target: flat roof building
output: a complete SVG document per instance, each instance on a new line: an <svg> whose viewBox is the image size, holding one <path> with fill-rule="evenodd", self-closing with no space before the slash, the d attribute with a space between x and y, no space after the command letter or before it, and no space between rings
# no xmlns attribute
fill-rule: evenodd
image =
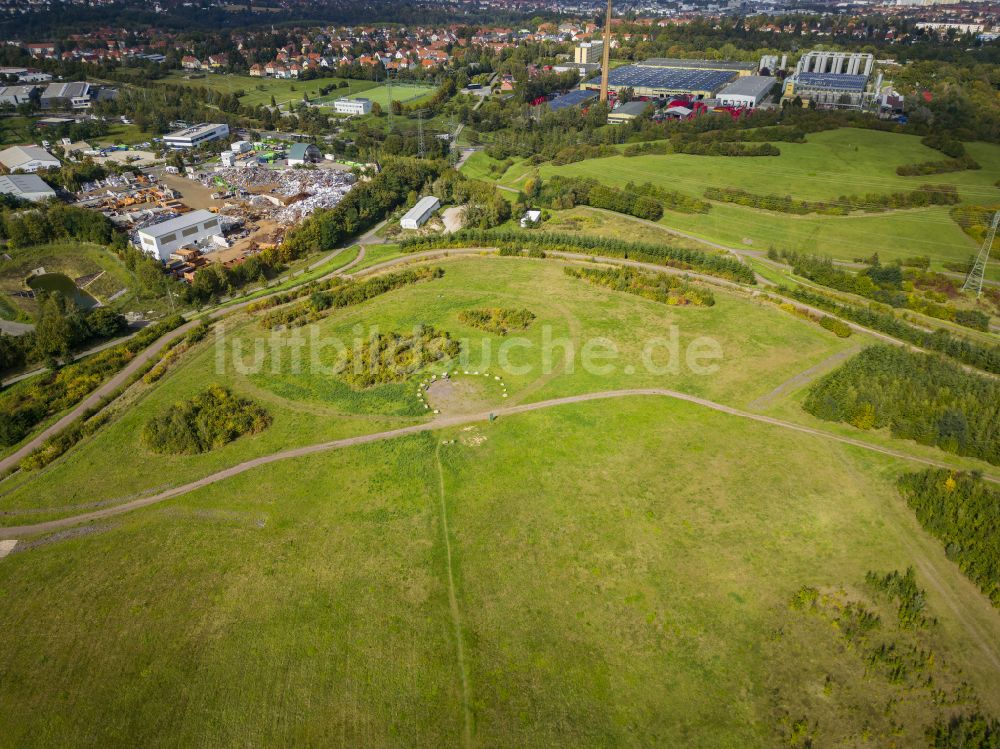
<svg viewBox="0 0 1000 749"><path fill-rule="evenodd" d="M609 89L616 92L624 88L631 88L637 96L662 97L681 94L703 98L713 97L718 91L738 77L738 72L730 70L722 70L661 67L641 63L620 67L610 71L608 77ZM596 77L581 84L581 88L600 89L600 78Z"/></svg>
<svg viewBox="0 0 1000 749"><path fill-rule="evenodd" d="M645 66L672 69L705 70L735 72L742 76L751 75L757 71L757 64L752 62L732 61L722 61L698 59L664 58L651 58L640 63Z"/></svg>
<svg viewBox="0 0 1000 749"><path fill-rule="evenodd" d="M416 229L423 225L440 206L440 201L435 196L425 196L418 201L400 220L400 224L403 229Z"/></svg>
<svg viewBox="0 0 1000 749"><path fill-rule="evenodd" d="M0 152L0 165L4 166L10 172L34 173L40 169L49 168L59 168L61 164L59 160L42 147L30 145L28 146L13 146Z"/></svg>
<svg viewBox="0 0 1000 749"><path fill-rule="evenodd" d="M86 82L71 82L67 83L50 83L41 94L40 102L42 109L65 108L81 109L90 107L92 98L90 84Z"/></svg>
<svg viewBox="0 0 1000 749"><path fill-rule="evenodd" d="M861 107L865 101L868 76L860 75L809 73L798 73L786 80L782 100L787 101L799 97L805 106L829 108L837 107L856 108Z"/></svg>
<svg viewBox="0 0 1000 749"><path fill-rule="evenodd" d="M372 101L363 97L350 98L342 97L334 101L334 108L336 112L340 114L359 115L364 115L370 113L372 109Z"/></svg>
<svg viewBox="0 0 1000 749"><path fill-rule="evenodd" d="M737 79L723 88L717 95L719 105L749 109L756 108L769 94L777 82L776 78L768 76L745 76Z"/></svg>
<svg viewBox="0 0 1000 749"><path fill-rule="evenodd" d="M164 136L164 143L169 147L175 149L193 148L205 142L228 137L230 131L228 125L224 123L202 123L175 131Z"/></svg>
<svg viewBox="0 0 1000 749"><path fill-rule="evenodd" d="M621 105L610 112L608 116L608 122L612 124L621 124L632 120L640 116L652 105L647 101L631 101Z"/></svg>
<svg viewBox="0 0 1000 749"><path fill-rule="evenodd" d="M201 242L206 239L223 236L220 220L216 214L206 210L195 210L156 224L139 229L137 233L141 250L162 261L168 260L171 254L183 247Z"/></svg>
<svg viewBox="0 0 1000 749"><path fill-rule="evenodd" d="M11 195L26 200L37 202L53 198L57 195L54 190L38 176L33 174L13 174L0 176L0 194Z"/></svg>
<svg viewBox="0 0 1000 749"><path fill-rule="evenodd" d="M20 85L16 86L4 86L0 87L0 104L8 104L15 106L24 103L29 103L38 87L33 85Z"/></svg>
<svg viewBox="0 0 1000 749"><path fill-rule="evenodd" d="M579 106L593 101L598 98L598 93L594 91L590 90L577 89L558 96L547 103L551 111L557 111L569 107Z"/></svg>

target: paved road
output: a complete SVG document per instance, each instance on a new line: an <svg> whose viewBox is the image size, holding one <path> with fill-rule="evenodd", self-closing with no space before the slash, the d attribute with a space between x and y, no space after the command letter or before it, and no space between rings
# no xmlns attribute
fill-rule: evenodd
<svg viewBox="0 0 1000 749"><path fill-rule="evenodd" d="M79 515L29 525L0 528L0 540L13 539L54 531L80 524L103 519L162 502L272 463L394 438L489 420L491 413L498 417L508 416L572 404L599 400L646 396L664 397L693 404L725 414L832 441L900 459L938 468L955 468L947 463L925 458L776 418L749 412L685 393L662 388L643 388L596 392L495 409L491 412L440 417L428 422L390 430L295 448L252 459L180 486L152 495ZM984 479L1000 483L1000 477L984 474Z"/></svg>

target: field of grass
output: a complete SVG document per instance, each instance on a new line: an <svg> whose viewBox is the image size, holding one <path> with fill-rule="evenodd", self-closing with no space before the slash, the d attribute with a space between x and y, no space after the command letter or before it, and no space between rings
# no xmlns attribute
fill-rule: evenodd
<svg viewBox="0 0 1000 749"><path fill-rule="evenodd" d="M241 103L248 106L268 105L273 95L279 105L300 102L304 94L308 94L311 100L318 98L320 89L346 81L348 87L335 89L334 97L350 94L358 94L378 85L372 81L352 80L331 77L306 80L259 78L242 75L218 74L208 74L200 78L189 78L178 71L161 80L162 82L178 85L200 86L228 93L239 91L244 92L240 99Z"/></svg>
<svg viewBox="0 0 1000 749"><path fill-rule="evenodd" d="M778 194L813 200L835 200L843 195L903 191L931 183L956 184L963 202L989 205L1000 202L1000 192L993 183L1000 170L1000 146L978 143L969 144L968 150L983 168L979 170L923 177L899 177L894 171L898 165L941 158L939 153L922 145L918 137L846 128L809 135L805 144L781 143L780 157L751 158L711 157L680 154L594 159L558 167L544 165L540 170L542 177L558 174L596 178L609 185L649 182L700 197L708 186L733 187L757 193ZM886 260L928 254L939 270L945 261L964 261L979 248L949 217L947 206L842 217L796 216L716 203L707 215L688 215L666 211L662 223L730 246L766 250L771 247L822 253L847 261L877 252ZM477 153L463 168L469 176L488 178L489 158ZM519 161L501 178L501 184L517 188L527 169ZM989 276L1000 279L1000 261L992 262Z"/></svg>
<svg viewBox="0 0 1000 749"><path fill-rule="evenodd" d="M273 463L166 502L54 537L0 560L0 731L10 745L438 745L771 747L789 742L790 720L817 724L816 746L831 743L830 725L852 745L914 745L926 723L975 706L970 694L944 707L923 684L893 683L867 671L859 655L841 646L831 629L791 617L787 603L802 585L863 595L865 573L915 567L937 625L919 636L922 649L933 652L941 689L959 672L986 711L1000 715L1000 616L918 524L894 488L895 477L913 463L686 403L636 397L574 404ZM36 522L174 486L242 461L301 445L425 422L429 418L414 394L419 377L356 393L328 369L337 354L331 342L430 324L463 342L468 370L502 372L510 405L617 388L665 387L972 468L979 464L839 424L818 423L798 408L804 383L779 391L803 371L870 342L864 335L842 339L773 305L716 289L712 308L671 307L567 277L558 261L470 256L439 261L446 275L339 310L312 327L270 332L243 314L190 350L156 385L135 385L105 428L38 473L17 473L0 484L0 525ZM268 408L274 423L265 432L195 456L152 456L136 438L148 418L219 381ZM486 307L526 308L537 316L502 368L495 365L505 341L462 324L461 311ZM696 339L712 339L722 352L716 370L698 373L688 363L653 373L642 363L649 341L675 331L681 353ZM618 355L584 367L582 344L596 340Z"/></svg>
<svg viewBox="0 0 1000 749"><path fill-rule="evenodd" d="M327 97L320 99L318 103L329 103L332 107L332 101L345 95L352 99L362 97L380 105L385 112L390 104L390 96L389 89L384 83L374 84L360 91L356 90L349 94L346 90L338 89ZM393 84L391 94L391 100L399 101L403 104L412 104L429 96L435 92L435 87L417 84Z"/></svg>
<svg viewBox="0 0 1000 749"><path fill-rule="evenodd" d="M316 744L341 746L458 745L466 734L482 745L605 746L624 743L724 747L776 746L782 731L782 696L819 692L823 676L773 685L793 655L770 657L772 632L788 625L787 601L801 585L860 587L866 572L917 565L938 625L934 657L961 670L988 709L998 710L997 673L970 632L1000 633L996 614L916 525L892 487L893 462L683 405L635 400L578 406L281 463L91 529L91 533L10 556L0 564L0 619L7 644L1 653L0 726L12 745ZM868 678L865 697L876 712L893 696L907 700L926 722L951 712L899 687ZM840 664L853 656L828 645L825 633L788 629L786 647ZM846 696L838 691L811 702L809 719L835 713ZM842 729L859 739L867 724L864 705Z"/></svg>
<svg viewBox="0 0 1000 749"><path fill-rule="evenodd" d="M649 226L624 215L600 211L584 206L578 206L572 209L551 211L551 218L542 224L542 231L606 237L631 241L697 249L708 252L720 252L700 242L690 240L668 232L666 227ZM512 220L512 227L519 224Z"/></svg>
<svg viewBox="0 0 1000 749"><path fill-rule="evenodd" d="M744 408L803 370L866 340L858 335L845 340L773 306L718 291L712 308L679 308L631 298L565 276L559 262L479 257L435 261L446 269L444 278L395 291L358 307L349 307L313 327L280 332L263 331L254 320L231 320L224 327L222 370L215 340L202 343L157 388L140 391L129 409L107 428L40 472L20 474L9 479L0 502L0 525L18 525L28 517L74 514L76 505L107 501L118 502L133 494L183 483L244 460L280 449L421 422L426 418L412 393L412 383L385 385L355 393L330 371L337 353L334 340L349 347L372 330L408 332L420 322L464 339L469 369L496 367L501 340L460 323L458 313L472 307L528 308L539 318L524 334L529 347L510 350L506 378L511 397L504 405L618 388L667 387ZM153 414L215 382L228 382L235 390L261 400L274 414L274 425L259 436L235 441L222 449L197 456L151 458L132 437ZM701 375L684 362L685 347L697 338L715 340L723 353L717 371ZM582 344L593 338L608 342L618 351L610 372L582 365ZM843 427L843 431L881 444L893 442L890 437ZM648 359L659 367L676 360L677 371L649 371L643 358L648 349ZM911 447L916 453L951 459L936 449ZM565 359L566 341L576 342L572 361ZM676 334L679 355L670 354L669 339ZM809 414L796 413L797 420L816 426ZM977 462L954 458L957 465L981 467ZM131 469L138 461L146 466L141 473Z"/></svg>

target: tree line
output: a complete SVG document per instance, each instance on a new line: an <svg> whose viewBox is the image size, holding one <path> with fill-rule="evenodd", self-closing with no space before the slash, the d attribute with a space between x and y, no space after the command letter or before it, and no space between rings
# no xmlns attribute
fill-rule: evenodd
<svg viewBox="0 0 1000 749"><path fill-rule="evenodd" d="M1000 346L978 343L954 335L943 329L928 331L900 320L891 312L834 301L824 295L810 291L799 286L791 287L779 286L780 293L805 303L825 310L863 326L873 329L922 348L942 353L958 361L994 374L1000 374Z"/></svg>
<svg viewBox="0 0 1000 749"><path fill-rule="evenodd" d="M543 183L536 179L537 189L533 191L538 202L543 206L556 209L567 209L579 205L587 205L633 216L647 220L656 221L663 216L663 207L659 201L647 195L607 186L594 179L554 176Z"/></svg>
<svg viewBox="0 0 1000 749"><path fill-rule="evenodd" d="M406 238L400 244L402 249L412 252L441 247L476 247L487 246L510 250L559 251L627 259L690 270L749 285L757 284L753 269L734 258L707 253L694 249L647 243L630 242L613 238L544 232L509 230L487 230L463 229L453 234Z"/></svg>
<svg viewBox="0 0 1000 749"><path fill-rule="evenodd" d="M17 336L11 336L0 333L0 373L38 363L44 363L55 369L75 350L83 346L123 335L129 328L124 317L110 308L102 307L86 310L79 308L72 299L68 299L57 291L40 295L39 312L34 329Z"/></svg>
<svg viewBox="0 0 1000 749"><path fill-rule="evenodd" d="M811 201L773 194L759 194L736 188L726 187L710 187L705 190L704 197L711 200L771 211L801 215L813 213L825 215L846 215L854 211L873 213L889 210L914 208L935 205L954 205L961 201L956 186L925 184L914 190L889 193L871 193L864 195L844 195L833 201Z"/></svg>
<svg viewBox="0 0 1000 749"><path fill-rule="evenodd" d="M935 446L949 452L980 459L1000 465L1000 382L968 371L940 357L910 351L897 346L879 344L866 349L811 386L803 405L806 411L820 419L849 423L864 430L889 428L893 436Z"/></svg>

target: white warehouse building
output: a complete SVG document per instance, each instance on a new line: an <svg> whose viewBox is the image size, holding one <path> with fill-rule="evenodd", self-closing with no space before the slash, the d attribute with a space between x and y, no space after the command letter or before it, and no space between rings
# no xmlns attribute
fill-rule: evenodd
<svg viewBox="0 0 1000 749"><path fill-rule="evenodd" d="M228 137L230 131L227 124L202 123L167 134L163 137L164 144L173 149L181 149L192 148L209 141Z"/></svg>
<svg viewBox="0 0 1000 749"><path fill-rule="evenodd" d="M440 206L440 201L435 196L425 196L418 201L400 220L400 224L403 229L416 229L423 225Z"/></svg>
<svg viewBox="0 0 1000 749"><path fill-rule="evenodd" d="M744 76L735 80L720 91L717 96L718 105L749 109L754 109L766 98L778 80L769 76Z"/></svg>
<svg viewBox="0 0 1000 749"><path fill-rule="evenodd" d="M223 238L223 233L219 217L208 210L197 210L138 230L139 246L144 252L162 261L166 261L172 253L183 247L197 243L209 238Z"/></svg>
<svg viewBox="0 0 1000 749"><path fill-rule="evenodd" d="M362 115L369 114L372 109L372 103L369 99L361 97L351 99L351 98L342 97L334 100L334 108L337 113L341 114Z"/></svg>

